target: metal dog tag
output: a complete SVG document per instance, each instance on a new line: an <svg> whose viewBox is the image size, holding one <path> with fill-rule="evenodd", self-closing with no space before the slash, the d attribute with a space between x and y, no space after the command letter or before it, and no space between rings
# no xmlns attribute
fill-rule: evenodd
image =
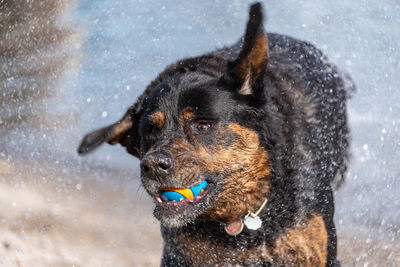
<svg viewBox="0 0 400 267"><path fill-rule="evenodd" d="M262 224L262 222L260 218L258 216L254 217L254 218L248 215L246 215L246 217L244 219L244 223L248 229L252 230L256 230L260 228Z"/></svg>
<svg viewBox="0 0 400 267"><path fill-rule="evenodd" d="M235 221L227 225L226 224L224 228L226 232L227 233L232 236L236 236L240 234L242 232L244 225L241 219L239 219Z"/></svg>

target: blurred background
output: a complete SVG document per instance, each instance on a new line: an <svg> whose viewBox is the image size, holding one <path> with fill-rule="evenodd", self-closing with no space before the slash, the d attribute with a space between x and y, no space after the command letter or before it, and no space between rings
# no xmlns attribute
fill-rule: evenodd
<svg viewBox="0 0 400 267"><path fill-rule="evenodd" d="M78 157L76 150L83 135L87 132L114 122L120 118L153 78L169 64L183 57L199 55L236 42L244 32L249 4L254 1L232 0L198 1L112 0L96 1L92 0L0 0L0 266L159 266L162 244L158 223L152 218L152 204L140 184L138 162L118 146L105 146L85 157ZM358 88L347 105L352 137L352 160L346 182L336 193L336 221L339 237L339 256L344 266L400 266L400 161L400 77L400 3L394 0L342 1L269 0L263 2L267 18L264 24L267 31L285 34L311 42L324 51L330 60L352 76Z"/></svg>

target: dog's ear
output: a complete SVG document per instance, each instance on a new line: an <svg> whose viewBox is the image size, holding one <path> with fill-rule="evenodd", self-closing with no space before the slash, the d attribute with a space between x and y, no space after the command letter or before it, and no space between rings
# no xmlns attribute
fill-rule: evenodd
<svg viewBox="0 0 400 267"><path fill-rule="evenodd" d="M263 27L263 16L261 3L255 3L250 7L249 16L249 20L247 24L245 35L241 50L238 56L235 60L228 63L228 69L227 74L222 78L223 82L227 83L239 93L243 95L257 95L262 92L263 88L262 81L264 71L267 63L268 55L268 43L266 34Z"/></svg>
<svg viewBox="0 0 400 267"><path fill-rule="evenodd" d="M93 150L105 142L106 142L112 145L119 143L123 146L128 147L128 152L134 155L134 156L138 156L137 148L131 146L136 144L135 140L136 138L134 123L132 120L132 117L129 111L128 111L121 120L111 125L94 131L86 135L83 139L78 149L78 154L84 154L89 152Z"/></svg>

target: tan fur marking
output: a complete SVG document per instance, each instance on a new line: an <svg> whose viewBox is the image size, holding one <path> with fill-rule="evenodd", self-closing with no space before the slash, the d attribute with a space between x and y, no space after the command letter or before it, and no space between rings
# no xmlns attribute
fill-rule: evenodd
<svg viewBox="0 0 400 267"><path fill-rule="evenodd" d="M278 257L284 255L287 257L290 255L289 262L294 265L317 266L325 266L326 264L327 251L328 237L325 225L322 216L313 216L309 221L301 223L301 224L293 228L289 229L276 240L274 252Z"/></svg>
<svg viewBox="0 0 400 267"><path fill-rule="evenodd" d="M278 266L326 266L327 246L328 241L327 232L322 217L314 214L311 218L288 229L284 232L269 246L265 244L248 249L242 249L238 248L237 250L229 249L222 244L213 242L207 237L198 238L188 235L182 234L179 238L179 243L184 244L182 248L192 261L201 265L232 264L242 264L246 265L260 261L266 261ZM230 259L235 258L235 263Z"/></svg>
<svg viewBox="0 0 400 267"><path fill-rule="evenodd" d="M215 173L222 173L225 177L222 192L218 197L218 201L207 213L212 219L229 222L234 220L247 214L249 210L254 211L258 209L267 196L270 186L270 181L268 177L271 173L271 169L268 162L268 155L264 148L260 145L257 133L253 130L244 127L234 123L230 123L229 127L236 135L237 140L229 147L222 147L218 146L212 153L212 162L208 161L204 167Z"/></svg>
<svg viewBox="0 0 400 267"><path fill-rule="evenodd" d="M252 94L252 88L250 82L250 73L248 73L244 82L242 85L242 86L238 92L243 95L248 95Z"/></svg>
<svg viewBox="0 0 400 267"><path fill-rule="evenodd" d="M121 121L117 122L114 126L112 130L112 133L106 140L108 143L113 145L118 143L123 136L124 136L126 132L132 128L133 124L130 118L130 114L126 114L122 119Z"/></svg>
<svg viewBox="0 0 400 267"><path fill-rule="evenodd" d="M179 123L183 126L184 126L186 122L191 120L195 118L194 109L193 107L185 107L181 112L181 114L179 118Z"/></svg>
<svg viewBox="0 0 400 267"><path fill-rule="evenodd" d="M165 121L165 114L160 111L155 111L152 116L152 120L155 126L160 130L164 127Z"/></svg>
<svg viewBox="0 0 400 267"><path fill-rule="evenodd" d="M196 117L194 113L194 108L192 107L186 107L181 111L181 115L180 115L178 120L180 125L183 127L184 131L187 135L191 136L191 133L189 127L189 123Z"/></svg>
<svg viewBox="0 0 400 267"><path fill-rule="evenodd" d="M250 82L261 73L266 62L268 57L267 35L263 32L257 39L255 44L252 50L241 63L236 73L244 82L248 76L250 76Z"/></svg>

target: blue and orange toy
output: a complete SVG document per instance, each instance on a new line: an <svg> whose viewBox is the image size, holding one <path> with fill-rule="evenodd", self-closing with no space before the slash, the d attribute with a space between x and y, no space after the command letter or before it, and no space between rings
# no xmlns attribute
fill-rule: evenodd
<svg viewBox="0 0 400 267"><path fill-rule="evenodd" d="M180 201L184 199L192 199L200 195L205 189L207 185L207 181L204 181L199 184L190 188L175 188L171 187L163 188L161 193L160 196L163 201Z"/></svg>

